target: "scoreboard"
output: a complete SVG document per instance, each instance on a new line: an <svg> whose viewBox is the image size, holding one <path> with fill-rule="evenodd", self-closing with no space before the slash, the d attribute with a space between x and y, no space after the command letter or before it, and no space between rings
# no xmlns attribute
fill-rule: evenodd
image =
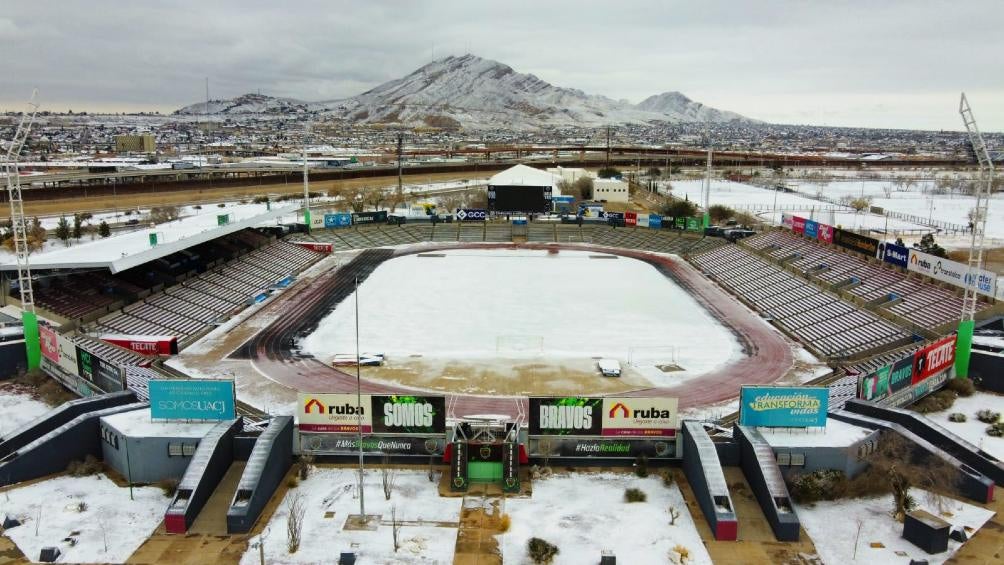
<svg viewBox="0 0 1004 565"><path fill-rule="evenodd" d="M488 211L506 213L511 212L534 213L546 213L552 211L552 186L537 187L533 186L488 186Z"/></svg>

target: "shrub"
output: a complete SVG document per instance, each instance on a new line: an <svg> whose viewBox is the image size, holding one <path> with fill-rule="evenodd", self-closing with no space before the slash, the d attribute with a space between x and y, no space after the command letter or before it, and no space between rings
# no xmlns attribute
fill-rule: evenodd
<svg viewBox="0 0 1004 565"><path fill-rule="evenodd" d="M509 514L503 514L500 519L499 530L504 533L509 531L511 527L511 518Z"/></svg>
<svg viewBox="0 0 1004 565"><path fill-rule="evenodd" d="M165 478L154 484L163 491L164 496L169 498L174 496L177 490L179 484L179 480L175 478Z"/></svg>
<svg viewBox="0 0 1004 565"><path fill-rule="evenodd" d="M531 560L536 564L545 564L550 563L559 552L558 547L540 538L533 537L528 540L527 547L528 554Z"/></svg>
<svg viewBox="0 0 1004 565"><path fill-rule="evenodd" d="M601 168L597 172L597 176L604 179L611 178L621 177L622 175L621 171L613 167L606 166Z"/></svg>
<svg viewBox="0 0 1004 565"><path fill-rule="evenodd" d="M648 476L648 459L646 455L641 455L636 458L634 466L635 470L635 474L639 477L644 478Z"/></svg>
<svg viewBox="0 0 1004 565"><path fill-rule="evenodd" d="M631 503L642 502L646 502L647 496L644 492L639 489L635 488L629 488L625 490L624 497L626 502Z"/></svg>
<svg viewBox="0 0 1004 565"><path fill-rule="evenodd" d="M792 478L790 492L794 500L801 503L810 503L822 500L832 500L843 497L847 490L847 479L844 473L838 470L819 470L809 473L796 475Z"/></svg>
<svg viewBox="0 0 1004 565"><path fill-rule="evenodd" d="M299 486L300 480L298 475L294 473L295 474L291 474L287 480L287 487L291 489Z"/></svg>
<svg viewBox="0 0 1004 565"><path fill-rule="evenodd" d="M669 487L673 485L675 481L674 477L671 471L667 470L662 476L664 486Z"/></svg>
<svg viewBox="0 0 1004 565"><path fill-rule="evenodd" d="M217 207L222 208L223 208L227 205L226 204L221 202L217 204Z"/></svg>
<svg viewBox="0 0 1004 565"><path fill-rule="evenodd" d="M689 559L690 555L689 549L684 546L680 544L678 544L673 547L673 551L677 553L680 557L680 561L685 561Z"/></svg>
<svg viewBox="0 0 1004 565"><path fill-rule="evenodd" d="M987 427L986 431L987 435L995 437L1000 437L1004 436L1004 422L998 422Z"/></svg>
<svg viewBox="0 0 1004 565"><path fill-rule="evenodd" d="M971 379L965 378L953 378L948 381L945 388L954 392L959 396L964 397L971 397L975 392L975 387Z"/></svg>
<svg viewBox="0 0 1004 565"><path fill-rule="evenodd" d="M976 414L977 419L981 422L989 424L994 424L998 422L1000 418L1000 413L992 410L986 409L981 409Z"/></svg>
<svg viewBox="0 0 1004 565"><path fill-rule="evenodd" d="M252 202L257 204L269 202L269 197L266 195L260 195L262 196L257 196L253 198Z"/></svg>
<svg viewBox="0 0 1004 565"><path fill-rule="evenodd" d="M951 408L954 403L956 396L954 391L943 389L922 399L913 406L914 410L921 413L939 412Z"/></svg>
<svg viewBox="0 0 1004 565"><path fill-rule="evenodd" d="M961 413L953 413L949 415L948 420L952 422L966 422L967 418L965 414Z"/></svg>
<svg viewBox="0 0 1004 565"><path fill-rule="evenodd" d="M80 477L98 474L103 471L103 463L92 455L88 455L82 460L71 461L67 468L68 474L75 477Z"/></svg>

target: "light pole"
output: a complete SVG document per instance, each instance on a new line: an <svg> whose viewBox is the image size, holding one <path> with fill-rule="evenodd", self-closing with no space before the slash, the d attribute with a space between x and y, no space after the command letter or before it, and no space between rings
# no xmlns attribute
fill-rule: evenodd
<svg viewBox="0 0 1004 565"><path fill-rule="evenodd" d="M360 340L359 335L359 284L358 275L355 278L355 307L356 353L357 400L357 433L359 464L359 485L360 507L360 520L364 525L367 521L364 502L364 468L363 445L362 427L361 394Z"/></svg>

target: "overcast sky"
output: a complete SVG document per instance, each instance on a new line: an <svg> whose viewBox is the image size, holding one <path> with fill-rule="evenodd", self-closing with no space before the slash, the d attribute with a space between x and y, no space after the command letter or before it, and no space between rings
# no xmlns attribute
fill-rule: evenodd
<svg viewBox="0 0 1004 565"><path fill-rule="evenodd" d="M1004 132L1004 0L892 1L669 2L509 1L490 4L470 0L417 2L372 0L355 2L197 1L146 2L5 0L0 16L0 55L4 69L0 86L0 109L19 109L36 86L44 109L63 111L168 111L204 99L206 76L213 99L253 92L317 101L347 97L407 73L435 58L470 52L534 74L552 84L637 102L654 93L676 90L706 104L770 122L851 126L960 130L962 126L957 111L959 92L966 90L982 130Z"/></svg>

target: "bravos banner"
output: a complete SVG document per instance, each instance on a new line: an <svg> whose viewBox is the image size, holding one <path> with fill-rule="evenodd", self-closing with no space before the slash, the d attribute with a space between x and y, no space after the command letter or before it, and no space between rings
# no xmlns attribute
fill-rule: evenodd
<svg viewBox="0 0 1004 565"><path fill-rule="evenodd" d="M618 438L603 439L543 437L529 440L528 450L531 457L541 457L545 456L562 458L566 457L573 458L617 458L634 459L641 455L651 458L674 458L676 454L676 440L672 438L662 440Z"/></svg>
<svg viewBox="0 0 1004 565"><path fill-rule="evenodd" d="M361 424L363 433L426 434L445 434L445 398L440 396L382 395L363 395L357 400L356 394L342 394L322 393L318 394L300 393L297 411L300 432L357 433Z"/></svg>
<svg viewBox="0 0 1004 565"><path fill-rule="evenodd" d="M376 436L363 437L363 452L369 454L377 454L401 456L422 456L439 455L443 453L445 439L441 437ZM324 433L299 433L301 452L329 455L358 455L358 438L352 435L339 435Z"/></svg>
<svg viewBox="0 0 1004 565"><path fill-rule="evenodd" d="M994 298L995 293L997 274L981 269L976 270L971 281L968 275L968 266L964 264L922 252L914 249L910 249L907 269L956 286L964 288L968 286L975 289L977 293Z"/></svg>
<svg viewBox="0 0 1004 565"><path fill-rule="evenodd" d="M931 344L920 349L914 353L912 384L916 384L935 374L945 370L954 365L956 344L956 336L952 335L940 339Z"/></svg>
<svg viewBox="0 0 1004 565"><path fill-rule="evenodd" d="M678 426L678 402L677 398L615 397L593 398L573 397L545 398L533 397L529 399L530 413L529 435L541 436L651 436L674 437Z"/></svg>
<svg viewBox="0 0 1004 565"><path fill-rule="evenodd" d="M833 236L833 243L837 245L856 252L862 253L871 257L876 257L878 250L878 240L873 238L862 235L842 229L835 229Z"/></svg>
<svg viewBox="0 0 1004 565"><path fill-rule="evenodd" d="M879 246L878 258L887 263L904 268L907 268L909 260L910 250L906 247L886 242L882 242Z"/></svg>

